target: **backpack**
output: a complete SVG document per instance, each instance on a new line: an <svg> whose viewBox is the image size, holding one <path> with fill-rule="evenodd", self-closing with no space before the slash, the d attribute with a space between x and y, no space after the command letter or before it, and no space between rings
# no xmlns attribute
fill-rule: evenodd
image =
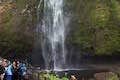
<svg viewBox="0 0 120 80"><path fill-rule="evenodd" d="M5 68L1 65L0 66L0 75L4 73L5 72Z"/></svg>

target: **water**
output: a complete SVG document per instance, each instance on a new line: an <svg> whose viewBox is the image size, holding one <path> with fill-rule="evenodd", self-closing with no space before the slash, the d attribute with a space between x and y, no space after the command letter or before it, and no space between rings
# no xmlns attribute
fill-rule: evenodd
<svg viewBox="0 0 120 80"><path fill-rule="evenodd" d="M45 63L45 68L48 69L61 69L65 68L65 59L66 55L65 42L65 28L66 30L64 23L63 7L63 0L44 0L44 16L42 22L42 26L38 29L41 29L42 34L41 38L42 48L42 53Z"/></svg>

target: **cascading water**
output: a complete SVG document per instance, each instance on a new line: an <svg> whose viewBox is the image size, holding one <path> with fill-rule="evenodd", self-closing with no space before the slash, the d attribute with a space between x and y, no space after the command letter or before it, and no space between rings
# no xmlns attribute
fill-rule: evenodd
<svg viewBox="0 0 120 80"><path fill-rule="evenodd" d="M42 53L45 63L46 70L47 69L62 69L66 66L64 66L65 62L65 55L66 55L64 42L65 40L65 29L64 22L63 7L63 0L44 0L44 17L43 17L41 29L42 35L41 41L42 45Z"/></svg>

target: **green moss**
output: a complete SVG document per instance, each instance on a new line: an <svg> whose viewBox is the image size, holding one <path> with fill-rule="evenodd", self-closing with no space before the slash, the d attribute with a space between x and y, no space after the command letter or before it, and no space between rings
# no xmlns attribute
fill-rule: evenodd
<svg viewBox="0 0 120 80"><path fill-rule="evenodd" d="M81 3L77 3L82 5L76 6L78 5L74 6L76 8L77 6L77 10L74 9L73 11L75 11L74 14L75 15L71 22L71 34L70 39L67 39L74 45L76 45L81 48L85 51L94 52L93 54L100 55L111 55L115 53L115 54L120 52L120 37L119 20L119 1L115 0L107 1L109 0L103 1L105 0L92 0L95 2L91 3L90 1L86 1L80 0ZM75 4L74 2L73 4Z"/></svg>
<svg viewBox="0 0 120 80"><path fill-rule="evenodd" d="M106 25L109 19L109 15L110 15L109 9L106 5L99 3L97 4L96 5L95 9L91 12L92 22L94 27L95 25L96 29L98 26L98 28L103 27Z"/></svg>
<svg viewBox="0 0 120 80"><path fill-rule="evenodd" d="M116 0L111 0L111 3L112 7L111 5L111 10L114 14L114 15L116 18L117 19L120 21L120 3Z"/></svg>

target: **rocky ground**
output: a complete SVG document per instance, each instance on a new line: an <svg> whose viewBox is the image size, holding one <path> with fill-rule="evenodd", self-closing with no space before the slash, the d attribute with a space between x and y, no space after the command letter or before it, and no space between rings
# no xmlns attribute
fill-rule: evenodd
<svg viewBox="0 0 120 80"><path fill-rule="evenodd" d="M88 65L91 66L90 69L81 70L77 70L65 71L67 73L67 77L70 78L70 75L75 75L76 76L78 80L119 80L120 78L120 65L118 64L98 64L100 65L96 64L98 65ZM32 69L30 73L32 74L28 75L32 78L29 80L33 79L31 80L41 80L42 77L42 80L45 80L44 76L41 77L41 75L47 74L43 72L45 71L39 71L33 70L32 72ZM61 71L63 72L59 72L62 74L64 74L64 71Z"/></svg>

